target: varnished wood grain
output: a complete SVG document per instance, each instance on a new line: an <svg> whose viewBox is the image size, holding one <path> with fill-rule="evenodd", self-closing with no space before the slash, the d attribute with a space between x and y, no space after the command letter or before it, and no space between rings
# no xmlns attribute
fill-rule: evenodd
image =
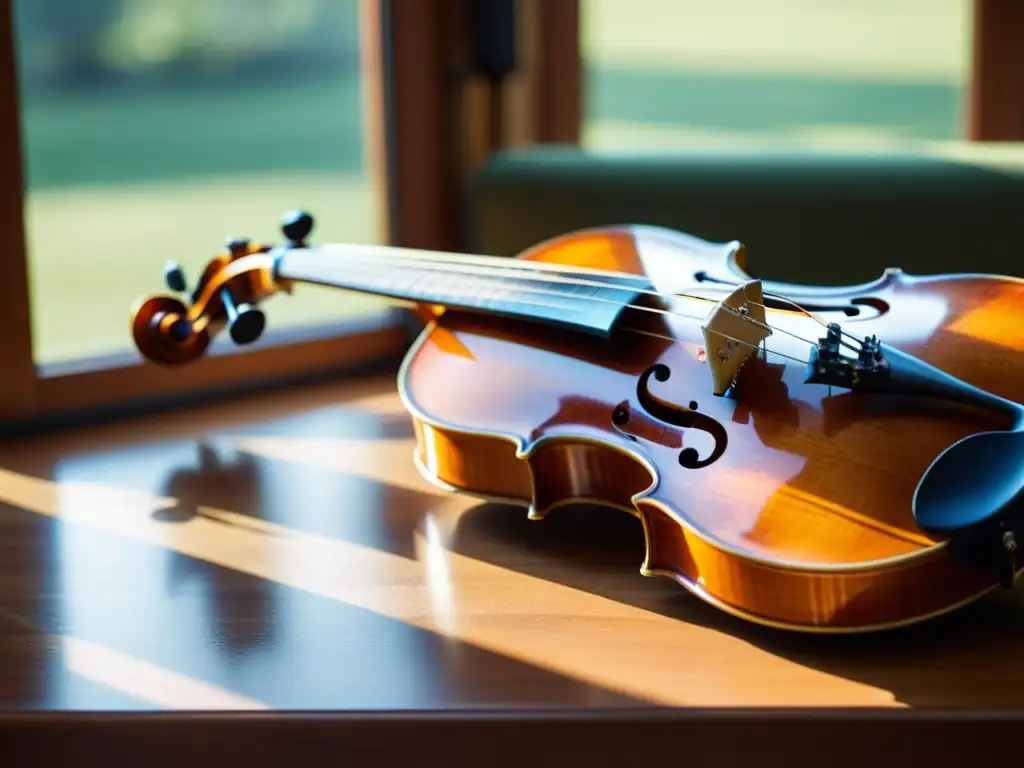
<svg viewBox="0 0 1024 768"><path fill-rule="evenodd" d="M997 582L994 571L968 569L952 559L943 540L921 532L911 515L913 491L939 453L962 437L1001 425L988 416L937 406L932 401L833 395L828 386L803 382L810 347L823 333L822 321L791 310L769 309L769 321L774 327L766 360L752 358L743 370L734 398L713 397L702 351L701 321L712 304L693 298L679 298L672 316L632 311L611 341L455 313L442 316L409 357L400 382L423 439L419 458L429 474L450 485L488 495L514 497L539 509L581 497L595 497L635 510L647 531L643 572L670 576L718 606L764 623L818 631L876 628L925 619L976 598ZM851 307L860 313L841 322L858 337L873 335L986 390L1020 402L1024 395L1017 354L1023 341L1018 308L1024 305L1024 281L981 276L915 278L893 270L871 284L815 294L812 288L766 286L829 309ZM721 299L722 287L685 278L705 269L737 279L742 266L693 255L685 239L663 230L620 228L578 233L542 244L522 257L641 274L659 260L672 262L686 290ZM627 435L612 423L611 414L620 403L642 417L635 389L638 375L656 361L673 372L658 394L714 418L729 435L722 459L698 471L679 467L680 431ZM690 429L681 440L706 457L713 447L708 434Z"/></svg>

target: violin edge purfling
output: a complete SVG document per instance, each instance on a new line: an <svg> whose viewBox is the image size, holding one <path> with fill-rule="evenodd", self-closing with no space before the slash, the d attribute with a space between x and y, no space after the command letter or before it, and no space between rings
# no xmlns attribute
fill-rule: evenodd
<svg viewBox="0 0 1024 768"><path fill-rule="evenodd" d="M424 302L435 308L398 374L399 391L416 427L416 467L434 484L526 506L538 520L564 504L587 501L626 510L641 520L646 544L640 573L670 577L708 603L755 623L807 632L864 632L915 623L948 612L1016 579L1015 541L1021 492L1009 480L993 514L981 515L979 501L967 523L948 510L931 538L907 520L912 505L929 507L985 470L969 440L1012 454L1023 434L1020 407L1024 386L998 360L1015 342L1013 304L1024 295L1024 281L994 276L912 278L892 269L876 282L843 288L789 287L788 296L745 273L745 251L738 243L714 244L652 227L605 227L554 238L513 260L362 246L338 246L329 252L306 244L313 220L299 211L285 223L285 246L260 246L239 241L212 261L189 296L180 271L166 282L179 296L152 297L135 305L131 331L144 358L173 366L203 355L213 336L225 327L236 343L252 343L264 327L259 301L300 281ZM946 396L952 379L989 404L1008 403L1009 429L983 431L986 417L917 415L920 390L903 392L911 415L874 413L857 389L892 385L892 361L898 374L939 371ZM814 304L817 315L830 312L862 339L859 360L827 371L811 358L801 366L780 364L767 339L783 350L785 330L768 324L764 309L785 310L787 304ZM677 292L712 295L686 340L677 338L660 298ZM618 330L637 331L641 314L662 340L616 341ZM886 487L893 491L896 523L857 512L878 512ZM843 548L834 562L799 556L800 547ZM826 382L846 389L848 395L814 401ZM784 538L809 526L820 529L820 542ZM922 432L920 450L904 439L905 426L917 423ZM828 457L849 450L851 478ZM914 489L927 477L946 480L920 497ZM637 303L648 293L660 299L642 313ZM1011 457L995 468L1009 474L1021 465ZM944 311L923 325L921 308ZM702 361L679 350L700 347ZM453 388L464 387L464 397L446 397ZM709 359L724 341L722 361Z"/></svg>
<svg viewBox="0 0 1024 768"><path fill-rule="evenodd" d="M952 557L945 540L905 556L836 566L800 564L762 558L731 548L689 521L685 511L657 496L658 480L679 468L675 462L655 466L648 456L607 432L606 437L550 435L532 439L503 430L488 431L447 420L435 410L425 409L417 401L413 372L421 345L430 343L430 331L425 332L408 357L399 378L399 390L416 426L416 466L426 479L439 486L525 507L532 519L542 520L562 506L582 502L595 503L630 512L640 520L644 530L645 550L640 569L641 575L669 577L704 600L742 619L781 629L818 633L851 633L884 630L916 623L959 608L999 586L998 576L984 564L977 568L960 556ZM861 596L861 602L830 615L824 606L842 607L844 595ZM642 373L640 387L657 373L650 368ZM967 555L977 556L978 543Z"/></svg>

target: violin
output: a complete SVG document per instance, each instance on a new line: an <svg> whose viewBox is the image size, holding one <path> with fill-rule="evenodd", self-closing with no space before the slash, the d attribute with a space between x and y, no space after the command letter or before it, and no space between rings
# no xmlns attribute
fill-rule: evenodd
<svg viewBox="0 0 1024 768"><path fill-rule="evenodd" d="M755 623L804 632L865 632L915 623L956 609L995 589L1012 587L1022 570L1016 558L1024 495L1024 279L972 274L913 276L894 268L863 286L823 287L766 282L747 273L747 249L739 242L717 243L656 226L587 228L539 243L514 258L339 243L311 244L313 217L299 210L284 217L281 245L234 241L209 263L191 292L173 261L164 270L169 292L143 298L132 308L132 336L141 356L155 364L177 366L199 358L223 329L237 345L255 342L266 326L262 302L303 282L373 294L417 307L426 324L399 368L397 387L416 429L415 464L426 478L443 488L525 506L531 519L541 519L562 505L583 501L619 508L639 519L646 537L641 574L668 577L707 603Z"/></svg>

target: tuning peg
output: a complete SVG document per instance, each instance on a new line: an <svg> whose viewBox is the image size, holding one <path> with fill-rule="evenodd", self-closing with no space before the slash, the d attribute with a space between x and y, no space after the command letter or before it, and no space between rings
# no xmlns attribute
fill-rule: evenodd
<svg viewBox="0 0 1024 768"><path fill-rule="evenodd" d="M187 293L187 282L181 267L176 261L171 260L166 263L164 269L164 281L169 290L182 294ZM179 342L187 340L192 332L192 324L183 317L172 323L169 330L172 338Z"/></svg>
<svg viewBox="0 0 1024 768"><path fill-rule="evenodd" d="M265 315L261 310L252 304L236 302L230 288L226 287L221 290L221 296L227 316L229 333L233 341L239 345L245 345L256 341L263 332L265 325Z"/></svg>
<svg viewBox="0 0 1024 768"><path fill-rule="evenodd" d="M184 293L187 289L187 283L182 268L177 262L172 260L165 264L163 275L165 284L170 290L179 293Z"/></svg>
<svg viewBox="0 0 1024 768"><path fill-rule="evenodd" d="M298 248L305 247L305 240L312 231L315 221L310 213L300 210L294 210L286 213L282 220L281 229L291 248Z"/></svg>
<svg viewBox="0 0 1024 768"><path fill-rule="evenodd" d="M233 257L238 257L248 254L250 242L252 242L247 238L228 238L226 242L226 247Z"/></svg>
<svg viewBox="0 0 1024 768"><path fill-rule="evenodd" d="M236 344L243 345L254 342L260 337L265 326L265 316L263 312L252 304L244 303L238 303L229 287L225 287L219 292L227 315L229 335ZM233 260L248 255L251 241L247 238L240 238L228 237L225 245Z"/></svg>
<svg viewBox="0 0 1024 768"><path fill-rule="evenodd" d="M187 294L187 283L181 266L175 261L171 260L165 264L163 276L165 284L169 290L181 294ZM192 324L184 317L180 317L171 324L169 331L172 338L176 341L182 342L188 339L192 333ZM185 302L190 302L190 297L184 296Z"/></svg>

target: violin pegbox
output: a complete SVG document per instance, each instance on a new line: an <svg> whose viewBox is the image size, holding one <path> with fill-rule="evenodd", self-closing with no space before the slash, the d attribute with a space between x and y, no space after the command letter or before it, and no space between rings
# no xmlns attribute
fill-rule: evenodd
<svg viewBox="0 0 1024 768"><path fill-rule="evenodd" d="M224 251L211 259L191 288L182 267L175 261L167 261L163 273L164 284L170 292L141 298L132 308L131 329L136 346L143 358L162 365L180 365L191 362L205 353L214 335L224 327L234 344L251 345L261 337L266 323L264 313L257 305L263 299L280 290L289 291L291 286L285 281L275 281L271 273L270 246L255 244L246 238L229 238ZM291 228L308 234L307 221L301 219Z"/></svg>
<svg viewBox="0 0 1024 768"><path fill-rule="evenodd" d="M722 396L733 386L741 368L758 350L765 339L773 333L767 323L761 280L751 280L739 286L716 304L706 318L702 328L706 348L705 357L711 374L713 395Z"/></svg>

